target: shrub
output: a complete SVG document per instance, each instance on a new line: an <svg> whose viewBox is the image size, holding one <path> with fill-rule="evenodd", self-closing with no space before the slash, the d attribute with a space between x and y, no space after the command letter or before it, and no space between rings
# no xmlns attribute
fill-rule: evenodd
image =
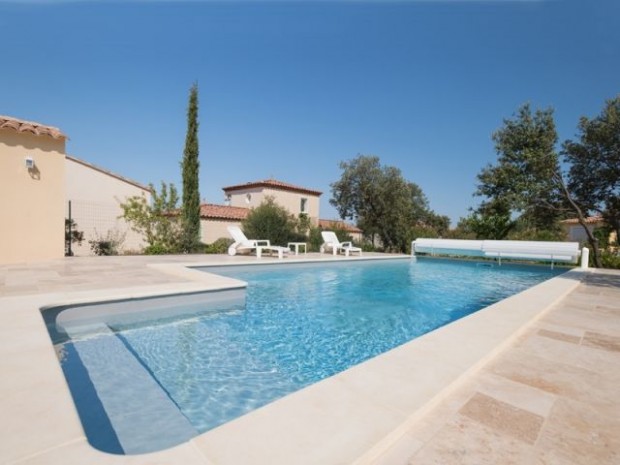
<svg viewBox="0 0 620 465"><path fill-rule="evenodd" d="M307 241L308 242L307 246L309 252L318 252L323 242L321 234L321 229L317 227L310 227L308 236Z"/></svg>
<svg viewBox="0 0 620 465"><path fill-rule="evenodd" d="M144 254L149 255L162 255L171 253L175 253L161 244L153 244L153 245L146 246L144 250Z"/></svg>
<svg viewBox="0 0 620 465"><path fill-rule="evenodd" d="M210 244L206 244L204 247L204 253L209 254L223 254L227 253L229 247L234 241L229 238L220 238Z"/></svg>
<svg viewBox="0 0 620 465"><path fill-rule="evenodd" d="M614 269L620 269L620 256L616 251L616 253L606 250L601 250L601 262L603 268Z"/></svg>
<svg viewBox="0 0 620 465"><path fill-rule="evenodd" d="M118 255L121 247L125 240L126 233L115 230L109 230L104 237L95 232L95 238L88 241L92 252L98 256L107 256Z"/></svg>
<svg viewBox="0 0 620 465"><path fill-rule="evenodd" d="M288 242L301 241L305 241L305 235L298 232L298 220L293 216L283 207L277 204L272 197L267 197L259 206L251 210L242 225L243 231L248 238L259 239L268 239L272 245L284 245Z"/></svg>

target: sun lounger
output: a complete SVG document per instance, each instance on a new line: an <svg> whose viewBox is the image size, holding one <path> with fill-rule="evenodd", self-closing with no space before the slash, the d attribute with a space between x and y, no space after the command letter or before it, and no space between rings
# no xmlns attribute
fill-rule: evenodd
<svg viewBox="0 0 620 465"><path fill-rule="evenodd" d="M344 252L347 257L349 256L351 252L356 252L362 255L362 249L358 247L354 247L350 241L342 242L339 241L336 235L333 231L322 231L321 234L324 242L320 249L321 253L322 253L330 249L335 257L339 252Z"/></svg>
<svg viewBox="0 0 620 465"><path fill-rule="evenodd" d="M261 258L264 252L267 252L271 255L276 252L280 260L289 252L289 247L273 246L271 245L269 240L262 240L248 239L243 232L238 226L228 226L227 228L232 237L235 242L228 248L228 254L232 256L236 255L240 251L255 251L257 258Z"/></svg>

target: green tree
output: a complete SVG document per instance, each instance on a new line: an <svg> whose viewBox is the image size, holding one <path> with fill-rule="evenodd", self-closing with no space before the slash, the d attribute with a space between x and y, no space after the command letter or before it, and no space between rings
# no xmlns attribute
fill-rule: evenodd
<svg viewBox="0 0 620 465"><path fill-rule="evenodd" d="M190 253L200 249L200 208L199 175L198 110L198 89L197 84L193 84L190 90L189 100L187 114L187 129L183 159L181 163L182 171L183 194L182 199L182 225L183 231L181 248L183 252Z"/></svg>
<svg viewBox="0 0 620 465"><path fill-rule="evenodd" d="M142 235L147 243L145 253L152 254L178 253L181 249L182 230L178 213L178 196L176 188L172 184L168 185L162 181L159 194L151 183L150 187L152 194L152 202L149 204L144 196L133 196L120 205L123 210L123 217L131 226L132 230Z"/></svg>
<svg viewBox="0 0 620 465"><path fill-rule="evenodd" d="M562 152L564 159L570 166L568 173L567 187L576 203L580 205L585 213L595 212L601 215L609 226L620 236L620 95L612 99L607 100L601 114L592 119L581 117L578 127L578 142L568 140L564 142Z"/></svg>
<svg viewBox="0 0 620 465"><path fill-rule="evenodd" d="M331 184L332 196L330 202L337 210L341 218L353 220L373 242L377 235L386 249L404 252L408 250L412 237L412 227L424 223L424 219L429 217L428 201L419 186L404 179L400 170L394 167L381 165L378 157L360 155L355 159L340 163L342 174L339 180Z"/></svg>
<svg viewBox="0 0 620 465"><path fill-rule="evenodd" d="M491 202L485 204L466 218L462 226L466 225L466 229L473 232L475 235L476 239L485 239L500 240L505 239L516 226L516 221L512 220L509 208L508 208L500 202Z"/></svg>
<svg viewBox="0 0 620 465"><path fill-rule="evenodd" d="M558 157L555 148L558 138L553 117L553 109L531 111L529 104L525 104L518 109L514 119L505 119L503 127L492 135L498 157L497 164L487 166L479 173L477 189L474 195L486 197L472 217L473 224L478 236L483 238L486 233L500 239L506 237L510 231L518 225L522 224L537 231L558 231L561 214L560 192L554 178L559 169ZM519 217L520 223L512 222Z"/></svg>
<svg viewBox="0 0 620 465"><path fill-rule="evenodd" d="M289 242L300 241L306 237L298 232L298 222L296 218L289 213L287 209L277 204L273 197L268 196L258 207L251 209L246 218L242 224L242 228L245 234L248 238L263 239L268 239L272 245L285 245Z"/></svg>

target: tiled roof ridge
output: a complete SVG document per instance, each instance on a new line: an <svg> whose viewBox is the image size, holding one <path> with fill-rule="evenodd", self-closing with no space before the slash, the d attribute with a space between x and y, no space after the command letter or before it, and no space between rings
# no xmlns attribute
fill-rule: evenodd
<svg viewBox="0 0 620 465"><path fill-rule="evenodd" d="M41 124L41 123L24 120L4 115L0 115L0 129L11 129L19 133L30 133L40 137L46 135L56 139L69 139L59 128Z"/></svg>
<svg viewBox="0 0 620 465"><path fill-rule="evenodd" d="M226 192L233 190L237 190L256 187L270 187L278 189L311 194L320 196L322 195L322 191L295 185L274 179L268 179L257 181L223 187L223 191Z"/></svg>
<svg viewBox="0 0 620 465"><path fill-rule="evenodd" d="M590 216L585 218L585 223L588 224L593 224L599 222L604 221L604 218L600 215L596 215L594 216ZM579 222L578 218L570 218L568 219L562 220L561 223L568 224L579 224Z"/></svg>
<svg viewBox="0 0 620 465"><path fill-rule="evenodd" d="M319 219L319 226L325 228L333 228L335 227L342 228L350 232L359 232L359 233L363 232L361 229L354 225L349 224L342 220Z"/></svg>
<svg viewBox="0 0 620 465"><path fill-rule="evenodd" d="M140 183L100 167L93 164L77 158L73 156L66 154L65 156L66 158L107 175L127 183L133 185L146 191L151 192L151 188Z"/></svg>
<svg viewBox="0 0 620 465"><path fill-rule="evenodd" d="M242 220L246 218L250 210L250 209L243 207L238 207L226 205L206 203L200 204L200 216L203 218L214 219L237 220Z"/></svg>

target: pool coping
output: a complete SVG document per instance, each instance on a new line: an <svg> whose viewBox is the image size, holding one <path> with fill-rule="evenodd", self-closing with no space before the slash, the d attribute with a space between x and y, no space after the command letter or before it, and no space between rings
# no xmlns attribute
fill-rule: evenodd
<svg viewBox="0 0 620 465"><path fill-rule="evenodd" d="M0 438L11 447L1 447L0 461L11 463L99 463L106 464L177 463L223 465L244 463L261 464L369 464L402 436L409 426L510 343L526 328L576 287L585 273L580 270L572 270L443 327L332 377L301 390L170 449L142 455L124 456L109 455L92 448L86 440L63 374L39 311L41 307L108 300L205 291L243 287L243 282L187 268L218 265L192 262L152 264L148 266L190 281L180 283L107 290L50 293L37 295L0 298L0 323L7 333L0 348L3 370L11 375L0 393L0 405L5 413L0 420ZM286 263L307 263L313 261L300 259ZM391 256L374 259L395 259Z"/></svg>

